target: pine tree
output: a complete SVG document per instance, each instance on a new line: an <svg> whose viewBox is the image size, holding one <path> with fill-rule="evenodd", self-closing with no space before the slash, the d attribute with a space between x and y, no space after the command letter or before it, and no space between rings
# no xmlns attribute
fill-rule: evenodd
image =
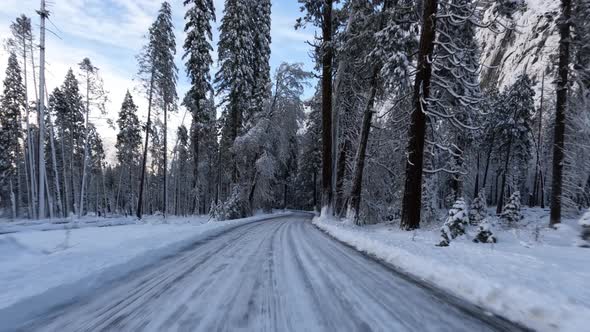
<svg viewBox="0 0 590 332"><path fill-rule="evenodd" d="M369 68L370 75L368 97L363 107L363 115L355 160L355 164L347 210L347 217L357 224L363 223L359 217L362 182L369 137L375 105L380 94L384 90L390 93L397 93L407 87L410 67L408 59L413 51L417 41L415 32L416 27L409 18L410 12L407 8L411 8L407 2L399 3L397 7L393 7L394 1L384 1L381 11L375 12L374 9L370 16L358 15L362 17L368 17L348 32L349 36L345 36L349 41L345 45L346 49L358 50L348 55L351 59L346 60L353 63L356 68ZM362 72L357 76L364 76ZM359 98L353 94L353 98Z"/></svg>
<svg viewBox="0 0 590 332"><path fill-rule="evenodd" d="M25 165L26 169L25 172L29 180L27 184L28 192L29 211L30 217L34 217L35 213L35 201L37 196L35 170L32 141L30 126L28 89L27 56L31 48L31 61L33 58L31 46L33 38L30 18L23 14L14 21L11 25L11 29L17 51L22 55L23 78L25 98L25 109L24 120L26 128L26 134ZM33 67L33 77L35 77L35 72Z"/></svg>
<svg viewBox="0 0 590 332"><path fill-rule="evenodd" d="M251 1L250 16L253 21L250 27L254 46L252 54L253 84L251 108L248 113L247 117L244 119L246 123L256 114L262 112L264 107L264 103L269 99L271 83L270 74L270 57L271 51L270 47L271 39L271 0L260 0L258 1Z"/></svg>
<svg viewBox="0 0 590 332"><path fill-rule="evenodd" d="M318 182L321 169L321 113L320 92L319 85L313 98L305 103L310 110L305 119L305 130L300 139L300 150L297 169L298 170L296 183L297 183L296 191L298 200L297 205L305 209L319 210L318 197Z"/></svg>
<svg viewBox="0 0 590 332"><path fill-rule="evenodd" d="M522 219L521 210L521 201L520 192L516 191L510 197L507 203L504 207L502 215L501 214L503 220L507 221L510 226L513 226Z"/></svg>
<svg viewBox="0 0 590 332"><path fill-rule="evenodd" d="M16 54L12 52L9 56L5 79L3 83L3 93L0 105L0 187L9 187L10 199L5 201L12 201L13 218L20 216L21 194L21 171L22 149L20 141L22 137L22 130L21 126L22 114L26 105L25 92L20 67L17 60Z"/></svg>
<svg viewBox="0 0 590 332"><path fill-rule="evenodd" d="M127 91L119 113L117 122L119 130L115 147L117 150L117 158L120 168L120 177L115 208L119 209L119 197L122 196L123 200L122 205L125 212L131 214L132 205L136 198L133 192L135 186L136 178L141 152L141 125L137 116L137 108L129 91ZM124 189L122 179L125 175L125 182Z"/></svg>
<svg viewBox="0 0 590 332"><path fill-rule="evenodd" d="M449 245L452 240L464 234L469 223L467 208L465 201L460 197L453 205L453 207L449 210L447 218L441 230L441 241L437 246L445 247Z"/></svg>
<svg viewBox="0 0 590 332"><path fill-rule="evenodd" d="M77 212L79 207L75 197L79 197L80 189L81 177L83 170L84 139L85 135L84 106L83 100L79 90L79 84L71 68L66 75L64 82L59 90L56 89L52 95L53 102L50 101L51 110L55 116L55 123L58 129L57 135L62 157L62 164L64 175L63 179L64 183L69 189L69 193L63 196L67 203L63 205L68 212Z"/></svg>
<svg viewBox="0 0 590 332"><path fill-rule="evenodd" d="M81 217L84 212L85 196L88 175L87 168L90 156L90 124L89 120L91 104L98 107L100 110L104 111L104 105L106 101L106 94L103 89L102 81L98 74L98 68L93 65L89 58L84 58L79 65L85 79L84 80L86 90L85 103L85 122L86 130L84 136L84 152L82 178L78 213L78 217Z"/></svg>
<svg viewBox="0 0 590 332"><path fill-rule="evenodd" d="M479 105L482 99L479 83L479 64L480 56L476 39L476 28L480 25L479 20L478 4L472 0L452 0L441 5L439 17L437 24L437 40L434 52L436 61L433 61L433 70L431 106L429 115L441 122L442 129L447 133L443 136L448 142L436 142L447 147L449 152L447 169L452 172L450 181L453 199L463 195L463 177L466 172L464 156L466 151L473 142L474 131L479 112Z"/></svg>
<svg viewBox="0 0 590 332"><path fill-rule="evenodd" d="M167 141L168 111L176 111L177 91L176 93L177 75L178 70L173 59L176 53L176 47L171 9L169 2L163 2L159 14L158 27L159 33L161 38L154 64L157 68L158 78L155 82L156 88L158 90L162 100L164 114L163 133L163 206L162 211L166 219L168 207L168 182L167 178L168 172L168 146Z"/></svg>
<svg viewBox="0 0 590 332"><path fill-rule="evenodd" d="M252 94L255 84L254 70L252 60L254 55L255 39L252 29L253 21L250 1L242 0L225 0L224 15L220 29L220 39L218 45L218 53L219 69L215 76L215 82L218 95L223 95L222 102L226 106L224 127L221 133L224 137L222 146L224 150L222 154L228 159L223 162L230 166L231 183L237 185L239 178L237 167L237 156L229 150L238 136L243 133L244 119L250 117L243 112L251 110L252 102ZM236 193L241 190L231 191Z"/></svg>
<svg viewBox="0 0 590 332"><path fill-rule="evenodd" d="M469 211L469 224L473 226L478 226L483 220L487 218L487 209L485 195L482 190L478 195L472 202Z"/></svg>
<svg viewBox="0 0 590 332"><path fill-rule="evenodd" d="M191 136L193 167L193 192L195 205L199 205L199 173L200 151L202 142L207 140L206 134L212 134L211 124L215 119L215 115L207 111L208 95L213 90L211 85L210 68L213 63L211 55L212 47L212 34L211 23L216 21L214 5L212 0L184 0L184 6L188 7L185 17L186 24L184 29L187 34L184 45L185 52L182 58L186 60L186 69L191 82L191 86L184 99L184 105L190 110L192 115Z"/></svg>
<svg viewBox="0 0 590 332"><path fill-rule="evenodd" d="M495 243L498 241L497 240L493 233L491 225L487 219L487 217L479 222L477 233L473 241L473 242L478 243Z"/></svg>
<svg viewBox="0 0 590 332"><path fill-rule="evenodd" d="M530 79L527 75L521 75L512 86L507 89L503 94L501 98L502 102L497 106L500 108L495 110L498 120L495 126L497 141L496 147L499 154L504 153L502 181L500 189L499 201L497 207L497 214L501 214L507 178L510 172L509 168L512 162L527 163L531 153L531 135L532 131L531 124L532 115L534 112L534 93Z"/></svg>
<svg viewBox="0 0 590 332"><path fill-rule="evenodd" d="M177 69L174 63L175 45L174 31L172 21L171 7L168 2L163 2L156 19L149 29L148 36L148 43L143 49L141 53L138 57L139 67L139 73L148 96L148 113L146 127L146 131L138 198L138 205L136 215L140 220L142 217L144 187L148 148L150 130L152 127L151 112L156 97L162 104L164 111L164 130L163 145L166 146L166 138L167 112L170 110L175 110L175 104L177 97L176 91ZM167 153L164 153L162 157L164 164L163 170L164 186L166 188L166 159ZM162 193L164 200L164 216L166 212L167 191L164 189Z"/></svg>
<svg viewBox="0 0 590 332"><path fill-rule="evenodd" d="M186 199L189 195L191 189L185 180L185 175L190 172L189 138L187 128L183 125L177 128L177 143L175 148L173 161L171 169L174 186L173 195L173 210L175 215L186 215L189 211L188 207L191 201Z"/></svg>

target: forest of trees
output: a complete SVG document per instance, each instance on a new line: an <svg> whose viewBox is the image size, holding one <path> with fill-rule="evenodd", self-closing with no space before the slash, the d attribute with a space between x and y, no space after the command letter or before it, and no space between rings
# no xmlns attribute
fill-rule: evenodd
<svg viewBox="0 0 590 332"><path fill-rule="evenodd" d="M519 197L519 204L551 208L551 224L559 223L562 215L590 207L590 119L588 100L590 93L590 0L562 0L559 24L559 47L541 82L534 82L526 72L516 73L512 84L504 88L481 84L481 56L476 35L481 28L499 31L512 28L504 22L523 5L517 0L496 1L492 6L498 14L493 22L483 21L483 7L475 0L299 0L301 12L294 29L315 29L315 39L309 41L316 72L307 72L301 63L284 63L271 70L271 0L226 0L219 28L216 69L213 73L213 25L218 23L213 0L184 0L183 69L174 64L177 46L170 4L164 1L146 35L145 45L137 56L139 89L129 87L117 116L116 159L109 160L93 119L106 115L106 93L99 69L86 57L70 69L59 87L42 95L37 90L40 73L37 43L29 16L15 17L6 46L9 56L0 97L0 218L59 218L92 214L100 216L188 215L209 214L219 220L247 217L260 209L303 209L351 219L358 225L398 220L402 229L411 230L438 219L442 210L457 209L468 203L495 206L499 215ZM174 141L169 141L168 122L171 113L187 109L191 124L177 127ZM188 75L191 89L182 97L177 94L178 75ZM138 116L138 99L147 100L147 118ZM316 84L313 97L305 100L303 91L311 84ZM28 94L32 83L36 95ZM533 87L541 85L540 96Z"/></svg>

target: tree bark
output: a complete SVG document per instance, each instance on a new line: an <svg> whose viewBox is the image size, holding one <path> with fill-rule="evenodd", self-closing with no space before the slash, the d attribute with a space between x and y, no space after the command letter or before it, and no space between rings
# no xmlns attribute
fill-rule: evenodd
<svg viewBox="0 0 590 332"><path fill-rule="evenodd" d="M324 0L323 11L322 15L323 19L322 29L323 43L322 68L322 146L323 144L322 157L322 213L332 214L333 203L332 180L332 84L332 64L333 58L332 37L333 30L332 27L332 12L333 0Z"/></svg>
<svg viewBox="0 0 590 332"><path fill-rule="evenodd" d="M138 219L141 219L142 217L143 197L146 168L148 147L149 137L149 133L151 129L151 112L153 95L154 83L154 69L152 69L150 81L149 95L148 100L148 111L146 127L145 141L142 162L141 174L139 188L137 210L136 215Z"/></svg>
<svg viewBox="0 0 590 332"><path fill-rule="evenodd" d="M423 23L421 34L416 77L414 85L413 98L414 107L411 116L411 121L408 134L409 138L407 149L408 156L406 163L405 186L402 207L402 211L401 228L407 230L419 229L421 214L423 159L426 125L426 117L425 112L427 108L427 101L430 91L430 84L432 72L432 65L431 61L434 48L434 43L436 32L436 22L437 0L424 0Z"/></svg>
<svg viewBox="0 0 590 332"><path fill-rule="evenodd" d="M539 173L543 171L541 171L540 158L542 146L542 117L544 101L544 87L545 73L543 73L542 80L542 85L541 92L539 113L538 122L538 135L536 156L535 169L534 181L533 186L533 193L531 199L530 206L535 206L538 204L539 182Z"/></svg>
<svg viewBox="0 0 590 332"><path fill-rule="evenodd" d="M86 187L87 169L90 145L89 144L89 108L90 101L89 100L90 86L90 82L89 71L86 74L86 113L85 120L86 124L85 133L84 154L83 165L82 181L80 193L78 216L79 218L82 216L84 208L85 191Z"/></svg>
<svg viewBox="0 0 590 332"><path fill-rule="evenodd" d="M505 163L504 169L502 177L502 182L500 190L500 194L498 200L497 206L496 208L496 212L498 215L502 213L503 209L506 180L510 159L511 149L512 143L512 139L510 139L508 143L508 144Z"/></svg>
<svg viewBox="0 0 590 332"><path fill-rule="evenodd" d="M168 105L165 101L164 106L164 156L163 165L164 169L163 180L164 184L163 185L163 212L164 220L166 220L167 216L168 191L167 180L167 123L167 113Z"/></svg>
<svg viewBox="0 0 590 332"><path fill-rule="evenodd" d="M341 211L343 207L344 195L343 188L344 184L344 180L346 176L346 163L348 152L350 148L350 142L344 139L342 148L340 151L336 165L336 180L335 193L336 197L335 204L335 215L340 215Z"/></svg>
<svg viewBox="0 0 590 332"><path fill-rule="evenodd" d="M477 161L476 166L477 164L476 171L475 185L474 192L474 198L476 198L478 196L479 192L479 185L480 167L480 154L481 153L477 152Z"/></svg>
<svg viewBox="0 0 590 332"><path fill-rule="evenodd" d="M562 12L562 16L560 20L559 29L560 33L558 75L556 98L556 107L553 158L553 169L551 199L550 226L553 226L561 222L561 218L562 204L561 200L562 192L563 170L565 141L565 126L567 105L568 89L568 80L570 56L570 52L571 0L561 0Z"/></svg>
<svg viewBox="0 0 590 332"><path fill-rule="evenodd" d="M370 133L372 117L374 112L374 106L377 89L377 81L378 69L375 68L372 74L370 95L363 115L363 119L355 163L350 196L348 201L347 214L347 218L352 219L357 226L365 223L360 221L359 216L362 185L364 167L365 163L368 140Z"/></svg>

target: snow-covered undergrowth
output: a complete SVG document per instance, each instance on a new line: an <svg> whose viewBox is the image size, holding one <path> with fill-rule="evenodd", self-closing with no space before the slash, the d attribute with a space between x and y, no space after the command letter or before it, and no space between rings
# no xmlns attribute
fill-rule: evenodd
<svg viewBox="0 0 590 332"><path fill-rule="evenodd" d="M207 222L209 217L169 218L165 224L161 217L148 217L140 223L130 219L113 220L118 227L91 227L82 220L66 224L70 226L60 230L38 231L40 223L33 223L28 231L26 225L20 225L18 232L0 235L0 320L5 327L9 322L17 323L57 305L63 304L135 271L154 263L167 256L177 253L190 244L240 225L289 214L285 212L271 215L260 215L238 220L219 222ZM72 224L85 225L77 228Z"/></svg>
<svg viewBox="0 0 590 332"><path fill-rule="evenodd" d="M401 231L397 224L357 227L346 221L342 222L316 218L313 223L336 238L360 250L376 257L419 279L443 289L491 312L539 331L586 331L590 322L590 251L574 245L580 233L580 227L576 220L567 220L555 230L547 229L549 212L541 209L523 209L524 218L515 229L503 229L498 225L493 229L499 243L489 244L473 243L475 232L473 228L467 234L452 241L449 247L442 248L435 245L440 242L440 225L427 225L414 232Z"/></svg>

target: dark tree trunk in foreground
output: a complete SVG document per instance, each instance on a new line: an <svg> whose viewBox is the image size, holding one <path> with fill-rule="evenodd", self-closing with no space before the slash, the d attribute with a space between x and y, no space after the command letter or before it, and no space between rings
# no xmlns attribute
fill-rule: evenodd
<svg viewBox="0 0 590 332"><path fill-rule="evenodd" d="M322 32L323 38L322 71L322 142L323 146L322 153L322 209L326 208L330 212L333 206L332 179L332 136L331 138L332 125L331 121L332 117L332 62L333 58L332 41L332 10L333 0L325 0L323 8L323 17Z"/></svg>
<svg viewBox="0 0 590 332"><path fill-rule="evenodd" d="M570 58L570 38L571 0L562 0L562 15L559 26L560 35L559 52L558 77L556 96L556 111L553 154L553 175L551 197L550 225L552 226L561 222L561 212L562 208L561 204L564 154L565 132L565 114L567 106L568 82L568 70Z"/></svg>
<svg viewBox="0 0 590 332"><path fill-rule="evenodd" d="M409 131L409 140L407 148L408 155L406 163L405 186L402 207L401 229L410 230L419 228L421 215L421 209L423 154L425 141L426 119L425 111L428 106L426 102L429 96L432 71L432 66L431 61L434 47L434 43L436 31L436 20L437 0L424 0L423 25L420 40L420 45L418 57L418 62L413 94L413 109Z"/></svg>

